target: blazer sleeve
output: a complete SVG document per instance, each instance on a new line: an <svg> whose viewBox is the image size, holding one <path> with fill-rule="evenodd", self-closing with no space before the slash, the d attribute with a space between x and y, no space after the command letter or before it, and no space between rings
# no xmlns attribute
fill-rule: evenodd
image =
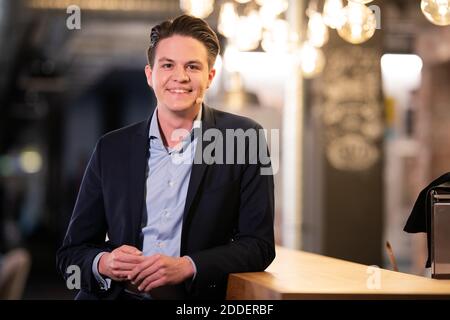
<svg viewBox="0 0 450 320"><path fill-rule="evenodd" d="M190 288L192 296L222 299L225 292L228 274L238 272L253 272L262 271L269 266L275 257L274 230L274 183L272 174L261 175L261 169L265 167L271 171L271 163L264 165L259 158L255 161L248 161L241 175L240 202L238 224L238 230L229 244L216 247L204 251L188 254L196 264L197 272L195 280L191 283ZM268 151L265 138L262 145ZM257 155L250 155L248 159ZM263 129L258 126L256 130Z"/></svg>
<svg viewBox="0 0 450 320"><path fill-rule="evenodd" d="M104 209L104 202L102 190L101 167L101 138L96 146L85 171L72 215L63 243L57 253L57 266L59 271L66 280L71 275L66 273L67 268L71 265L75 265L79 267L81 272L81 289L86 290L93 293L100 292L100 285L96 280L92 272L92 264L95 257L101 252L112 250L105 241L107 226Z"/></svg>

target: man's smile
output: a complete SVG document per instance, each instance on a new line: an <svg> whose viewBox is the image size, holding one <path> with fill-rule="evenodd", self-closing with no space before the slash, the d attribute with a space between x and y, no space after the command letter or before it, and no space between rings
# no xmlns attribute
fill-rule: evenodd
<svg viewBox="0 0 450 320"><path fill-rule="evenodd" d="M192 89L184 88L170 88L166 90L173 94L187 94L192 92L193 91Z"/></svg>

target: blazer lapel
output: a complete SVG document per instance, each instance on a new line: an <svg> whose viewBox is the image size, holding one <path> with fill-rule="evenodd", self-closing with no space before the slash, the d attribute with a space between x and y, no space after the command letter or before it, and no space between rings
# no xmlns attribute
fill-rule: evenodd
<svg viewBox="0 0 450 320"><path fill-rule="evenodd" d="M204 149L205 149L207 143L203 142L203 133L210 128L215 127L215 122L214 117L213 110L203 104L202 117L202 124L201 129L193 129L198 131L194 133L199 140L197 142L197 146L195 150L195 159L202 159L201 161L194 161L192 165L191 177L190 177L187 195L186 196L186 202L184 207L183 220L183 225L181 239L181 252L184 252L184 238L186 235L185 226L191 214L192 214L191 209L192 204L199 191L200 186L208 166L203 160L202 158Z"/></svg>
<svg viewBox="0 0 450 320"><path fill-rule="evenodd" d="M140 249L142 249L143 241L141 234L142 223L146 223L146 215L144 218L145 186L146 182L149 145L148 130L151 118L147 122L143 122L135 134L131 138L129 162L130 181L129 182L131 214L130 212L131 231L130 229L132 235L130 240Z"/></svg>

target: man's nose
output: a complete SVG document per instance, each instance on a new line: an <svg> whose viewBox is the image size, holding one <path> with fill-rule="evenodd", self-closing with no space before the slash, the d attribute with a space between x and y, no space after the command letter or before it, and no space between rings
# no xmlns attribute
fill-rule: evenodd
<svg viewBox="0 0 450 320"><path fill-rule="evenodd" d="M173 76L176 81L183 82L189 81L189 77L185 69L185 68L180 66L180 67L175 68Z"/></svg>

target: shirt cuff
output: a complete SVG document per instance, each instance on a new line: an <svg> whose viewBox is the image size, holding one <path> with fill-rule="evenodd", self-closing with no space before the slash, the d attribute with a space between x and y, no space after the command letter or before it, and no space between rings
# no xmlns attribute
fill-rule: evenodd
<svg viewBox="0 0 450 320"><path fill-rule="evenodd" d="M100 274L98 270L98 265L100 258L107 252L100 252L94 259L92 265L92 272L100 287L100 289L105 291L111 288L111 279L109 278L103 278Z"/></svg>
<svg viewBox="0 0 450 320"><path fill-rule="evenodd" d="M195 278L197 273L197 269L195 264L191 257L187 256L185 256L191 263L194 269L194 274L192 278L192 280L193 282Z"/></svg>

